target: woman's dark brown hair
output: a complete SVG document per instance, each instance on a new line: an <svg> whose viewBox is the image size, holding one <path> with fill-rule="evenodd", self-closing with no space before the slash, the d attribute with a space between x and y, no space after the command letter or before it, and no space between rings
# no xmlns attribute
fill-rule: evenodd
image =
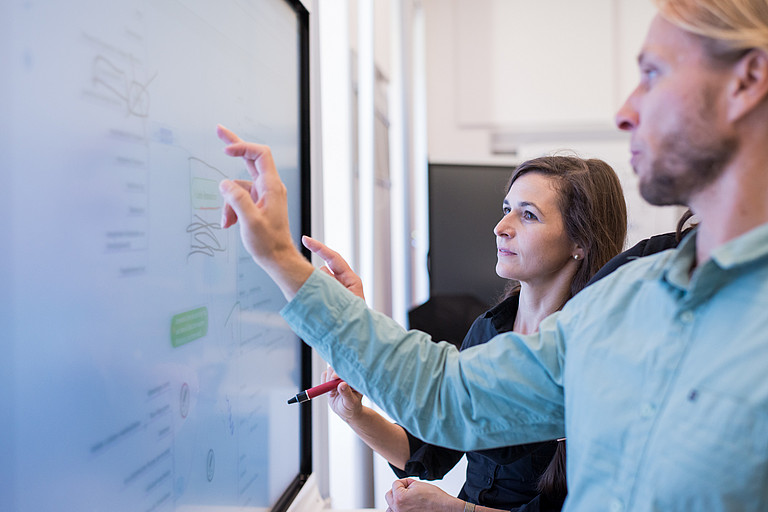
<svg viewBox="0 0 768 512"><path fill-rule="evenodd" d="M614 170L604 161L597 159L584 159L573 156L545 156L526 161L518 166L513 173L507 186L507 192L518 178L526 174L535 173L550 178L558 193L558 204L567 236L584 250L584 257L570 287L570 298L583 288L600 268L623 249L627 227L627 217L626 206L620 182ZM505 293L505 298L517 290L517 286L512 286Z"/></svg>
<svg viewBox="0 0 768 512"><path fill-rule="evenodd" d="M584 288L594 274L606 263L623 249L627 228L627 218L626 205L619 179L613 169L604 161L597 159L584 159L572 156L546 156L526 161L515 169L507 187L507 192L518 178L526 174L535 173L551 179L558 193L558 204L567 236L584 250L584 256L571 284L569 298ZM553 459L539 480L538 489L546 499L558 500L567 494L565 463L566 454L564 441L560 441ZM520 286L510 286L504 296L517 291Z"/></svg>
<svg viewBox="0 0 768 512"><path fill-rule="evenodd" d="M693 223L687 228L685 227L688 222L694 215L692 210L688 209L683 213L678 221L675 234L676 242L679 243L682 239L691 229L697 225L697 223Z"/></svg>

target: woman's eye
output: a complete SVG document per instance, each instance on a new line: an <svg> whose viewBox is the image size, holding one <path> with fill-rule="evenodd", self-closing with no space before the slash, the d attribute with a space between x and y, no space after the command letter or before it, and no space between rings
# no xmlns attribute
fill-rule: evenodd
<svg viewBox="0 0 768 512"><path fill-rule="evenodd" d="M511 209L508 207L503 207L502 209L503 215L506 215L510 213Z"/></svg>
<svg viewBox="0 0 768 512"><path fill-rule="evenodd" d="M527 220L538 220L536 216L536 215L529 211L524 211L523 214L523 218Z"/></svg>

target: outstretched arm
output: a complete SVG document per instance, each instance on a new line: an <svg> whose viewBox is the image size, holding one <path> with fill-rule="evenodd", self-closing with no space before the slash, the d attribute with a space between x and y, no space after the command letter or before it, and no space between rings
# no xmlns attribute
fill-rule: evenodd
<svg viewBox="0 0 768 512"><path fill-rule="evenodd" d="M403 330L396 322L368 308L333 279L314 269L293 244L288 224L286 192L267 147L242 141L231 132L219 126L219 137L229 144L225 149L228 155L244 158L253 182L222 181L220 188L226 202L222 222L223 228L238 223L245 248L276 283L289 302L280 313L292 329L337 370L350 385L364 393L413 434L427 442L462 450L526 443L562 437L564 413L562 381L564 340L553 314L548 329L543 322L537 335L524 337L506 333L486 344L460 353L447 343L433 343L425 333Z"/></svg>

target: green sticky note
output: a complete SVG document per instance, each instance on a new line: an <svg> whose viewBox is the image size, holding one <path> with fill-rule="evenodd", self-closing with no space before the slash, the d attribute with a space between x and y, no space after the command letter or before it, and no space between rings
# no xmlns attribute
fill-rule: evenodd
<svg viewBox="0 0 768 512"><path fill-rule="evenodd" d="M170 330L172 346L177 347L203 337L207 334L208 328L208 312L206 307L202 307L175 315L172 317Z"/></svg>
<svg viewBox="0 0 768 512"><path fill-rule="evenodd" d="M221 196L218 189L218 182L214 180L196 177L192 177L191 186L191 193L192 205L194 209L213 210L221 208Z"/></svg>

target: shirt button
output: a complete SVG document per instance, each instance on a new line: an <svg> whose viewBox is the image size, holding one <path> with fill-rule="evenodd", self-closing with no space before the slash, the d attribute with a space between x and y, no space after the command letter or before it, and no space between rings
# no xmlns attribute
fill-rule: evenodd
<svg viewBox="0 0 768 512"><path fill-rule="evenodd" d="M694 321L694 314L691 310L686 310L681 314L680 318L682 322L688 324Z"/></svg>
<svg viewBox="0 0 768 512"><path fill-rule="evenodd" d="M642 417L644 418L648 418L652 417L655 413L656 409L654 405L650 403L646 403L641 406L640 412Z"/></svg>
<svg viewBox="0 0 768 512"><path fill-rule="evenodd" d="M610 511L613 512L623 512L624 508L623 503L619 500L614 498L611 502L610 507Z"/></svg>

